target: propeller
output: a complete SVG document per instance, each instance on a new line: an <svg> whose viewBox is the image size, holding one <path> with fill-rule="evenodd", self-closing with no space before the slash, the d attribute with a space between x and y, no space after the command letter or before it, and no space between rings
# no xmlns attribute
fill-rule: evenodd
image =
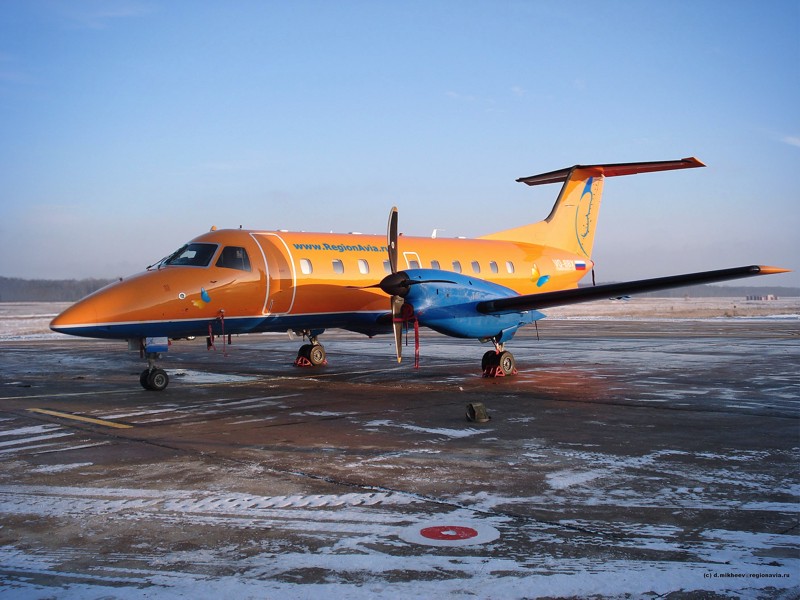
<svg viewBox="0 0 800 600"><path fill-rule="evenodd" d="M397 270L398 256L397 242L398 238L398 211L396 207L391 208L387 229L387 245L391 274L382 280L379 286L383 291L391 296L391 303L392 323L395 341L397 360L399 364L402 360L402 327L403 321L402 317L404 302L402 291L403 281L407 281L407 277L399 275Z"/></svg>
<svg viewBox="0 0 800 600"><path fill-rule="evenodd" d="M426 283L444 283L455 284L455 282L447 280L420 280L410 279L407 273L403 271L398 271L398 210L393 206L390 212L387 230L387 246L390 269L391 273L385 277L378 283L361 289L378 287L391 298L390 303L394 336L398 363L402 362L402 331L403 325L413 321L415 334L415 367L419 366L419 324L415 316L414 309L412 305L404 300L411 286Z"/></svg>

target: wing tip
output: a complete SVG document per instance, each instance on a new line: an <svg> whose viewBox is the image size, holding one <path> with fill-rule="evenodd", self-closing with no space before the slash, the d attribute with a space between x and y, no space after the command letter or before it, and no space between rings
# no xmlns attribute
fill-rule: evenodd
<svg viewBox="0 0 800 600"><path fill-rule="evenodd" d="M758 265L759 274L766 275L771 274L775 274L792 272L792 270L773 266Z"/></svg>
<svg viewBox="0 0 800 600"><path fill-rule="evenodd" d="M707 165L697 158L693 156L691 157L682 158L682 162L685 162L689 168L706 167Z"/></svg>

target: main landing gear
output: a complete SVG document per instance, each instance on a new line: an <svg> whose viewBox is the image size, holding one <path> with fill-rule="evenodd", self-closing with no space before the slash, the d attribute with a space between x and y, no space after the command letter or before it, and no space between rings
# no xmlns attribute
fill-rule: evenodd
<svg viewBox="0 0 800 600"><path fill-rule="evenodd" d="M294 365L298 367L315 367L327 364L326 353L322 344L318 341L316 332L303 331L304 340L306 337L310 343L302 345L298 351Z"/></svg>
<svg viewBox="0 0 800 600"><path fill-rule="evenodd" d="M494 341L496 349L488 351L484 354L481 365L483 372L483 377L488 378L501 377L515 375L519 372L515 367L515 359L512 353L503 349L503 345Z"/></svg>

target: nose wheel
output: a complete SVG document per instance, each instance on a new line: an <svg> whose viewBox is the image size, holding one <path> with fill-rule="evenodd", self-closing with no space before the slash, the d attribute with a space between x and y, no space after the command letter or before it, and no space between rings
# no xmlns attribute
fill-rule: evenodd
<svg viewBox="0 0 800 600"><path fill-rule="evenodd" d="M169 378L166 372L160 368L147 368L140 374L140 383L144 389L151 391L162 391L169 385Z"/></svg>

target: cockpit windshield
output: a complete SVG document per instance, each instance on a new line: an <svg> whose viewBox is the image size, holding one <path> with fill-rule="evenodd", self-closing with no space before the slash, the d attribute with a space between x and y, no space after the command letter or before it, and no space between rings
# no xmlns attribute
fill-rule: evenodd
<svg viewBox="0 0 800 600"><path fill-rule="evenodd" d="M190 243L185 245L165 260L162 264L166 266L184 266L207 267L209 264L217 249L217 244L201 243Z"/></svg>

